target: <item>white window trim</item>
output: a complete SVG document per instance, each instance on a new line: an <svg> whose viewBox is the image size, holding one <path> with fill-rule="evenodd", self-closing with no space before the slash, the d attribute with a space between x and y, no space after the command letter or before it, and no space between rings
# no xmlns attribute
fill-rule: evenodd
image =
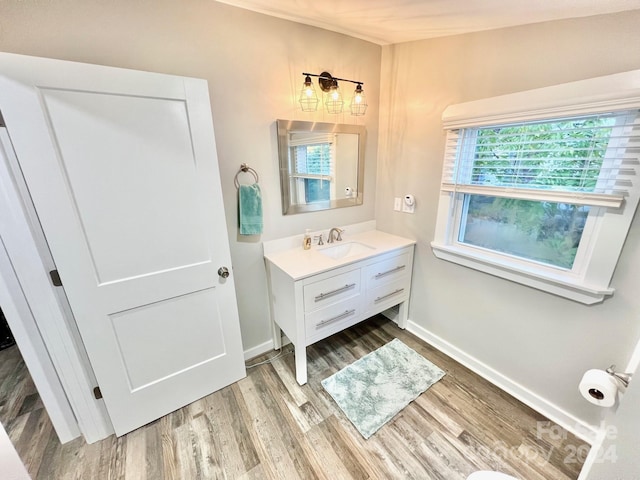
<svg viewBox="0 0 640 480"><path fill-rule="evenodd" d="M468 102L449 106L443 113L442 117L444 129L449 129L499 124L579 115L640 108L640 69L632 71L546 87Z"/></svg>
<svg viewBox="0 0 640 480"><path fill-rule="evenodd" d="M456 223L460 214L456 209L455 196L462 193L441 189L434 240L431 244L435 256L439 258L586 304L599 303L614 292L610 283L638 204L640 189L636 184L629 192L620 208L607 208L603 206L591 214L584 231L589 229L592 233L590 242L581 247L579 254L590 261L578 262L582 269L571 271L558 269L500 254L484 249L461 244L456 241ZM449 106L443 113L443 124L445 129L473 127L613 111L640 108L640 70L628 72L569 83Z"/></svg>

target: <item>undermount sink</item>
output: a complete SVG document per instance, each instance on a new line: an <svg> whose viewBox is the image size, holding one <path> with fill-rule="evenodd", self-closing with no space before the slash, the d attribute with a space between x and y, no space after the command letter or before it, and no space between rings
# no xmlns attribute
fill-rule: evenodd
<svg viewBox="0 0 640 480"><path fill-rule="evenodd" d="M321 254L334 259L341 259L346 257L358 255L371 252L371 250L375 250L375 248L359 242L345 242L337 245L325 247L317 250Z"/></svg>

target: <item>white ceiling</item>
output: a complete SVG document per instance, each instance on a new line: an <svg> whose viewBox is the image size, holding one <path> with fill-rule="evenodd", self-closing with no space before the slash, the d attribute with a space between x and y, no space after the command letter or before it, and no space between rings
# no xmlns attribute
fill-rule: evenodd
<svg viewBox="0 0 640 480"><path fill-rule="evenodd" d="M525 24L535 23L558 19L580 17L631 10L640 9L640 0L217 0L222 3L346 34L382 45Z"/></svg>

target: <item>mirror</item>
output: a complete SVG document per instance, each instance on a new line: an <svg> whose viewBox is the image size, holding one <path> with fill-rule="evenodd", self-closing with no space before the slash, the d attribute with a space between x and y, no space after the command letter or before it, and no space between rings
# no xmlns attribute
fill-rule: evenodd
<svg viewBox="0 0 640 480"><path fill-rule="evenodd" d="M364 126L300 121L277 120L278 146L283 214L293 214L358 205L362 205L363 197L364 171L364 155L366 131Z"/></svg>

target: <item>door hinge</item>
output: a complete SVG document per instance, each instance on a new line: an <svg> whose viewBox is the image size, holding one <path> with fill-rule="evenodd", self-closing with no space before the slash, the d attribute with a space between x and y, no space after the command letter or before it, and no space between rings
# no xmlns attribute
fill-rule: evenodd
<svg viewBox="0 0 640 480"><path fill-rule="evenodd" d="M62 286L62 282L58 272L57 270L51 270L49 273L53 285L58 287Z"/></svg>
<svg viewBox="0 0 640 480"><path fill-rule="evenodd" d="M94 397L97 399L103 399L102 394L99 386L96 386L93 390Z"/></svg>

